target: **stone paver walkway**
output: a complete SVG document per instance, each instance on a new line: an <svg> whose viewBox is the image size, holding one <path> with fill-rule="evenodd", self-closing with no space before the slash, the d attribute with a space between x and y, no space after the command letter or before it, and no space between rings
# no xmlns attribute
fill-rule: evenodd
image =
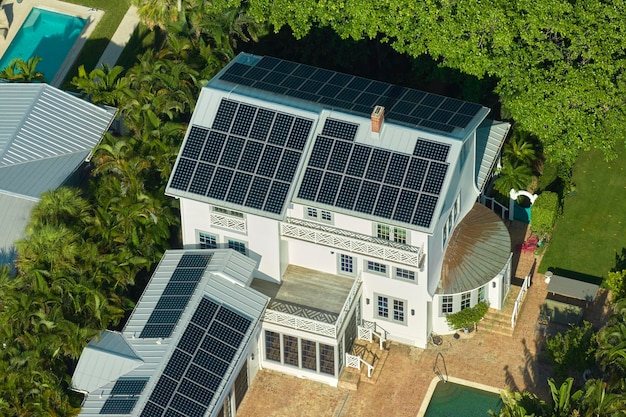
<svg viewBox="0 0 626 417"><path fill-rule="evenodd" d="M439 353L443 355L447 372L451 376L499 388L508 388L514 390L530 390L547 399L549 394L546 382L549 374L549 365L541 356L543 340L541 333L534 330L540 307L547 293L543 274L535 272L532 285L528 291L512 337L478 331L467 338L455 339L451 336L445 336L442 346L420 349L393 343L390 348L390 353L376 385L360 384L356 393L266 370L260 371L241 405L237 417L345 416L376 417L383 416L416 417L430 384L434 377L433 366ZM517 263L516 277L521 279L529 273L535 258L533 253L516 253L513 260ZM601 321L605 314L606 293L601 291L596 302L588 309L585 319ZM526 226L514 223L512 227L512 238L515 244L527 236Z"/></svg>
<svg viewBox="0 0 626 417"><path fill-rule="evenodd" d="M130 6L121 22L96 66L96 68L101 68L104 64L111 68L115 65L124 48L127 44L135 30L139 22L139 19L136 6Z"/></svg>

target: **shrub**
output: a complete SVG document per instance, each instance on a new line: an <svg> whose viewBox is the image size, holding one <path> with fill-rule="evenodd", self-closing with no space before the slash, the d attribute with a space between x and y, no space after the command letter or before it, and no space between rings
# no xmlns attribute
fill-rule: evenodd
<svg viewBox="0 0 626 417"><path fill-rule="evenodd" d="M473 327L476 323L482 319L488 310L488 304L484 301L483 301L476 304L475 306L467 308L455 313L450 313L446 315L446 321L450 328L454 329L458 329L462 328L467 329Z"/></svg>
<svg viewBox="0 0 626 417"><path fill-rule="evenodd" d="M614 299L619 299L626 298L626 269L619 271L610 271L605 282L607 288L613 292Z"/></svg>
<svg viewBox="0 0 626 417"><path fill-rule="evenodd" d="M531 208L531 229L538 234L541 239L547 238L552 232L559 208L559 199L557 193L545 191L538 196Z"/></svg>
<svg viewBox="0 0 626 417"><path fill-rule="evenodd" d="M595 363L595 352L597 348L596 335L592 328L591 323L585 321L582 326L577 326L571 327L566 333L559 333L554 336L547 339L546 348L546 353L548 358L554 365L554 370L557 377L566 377L568 371L572 371L582 372L586 369L593 367Z"/></svg>

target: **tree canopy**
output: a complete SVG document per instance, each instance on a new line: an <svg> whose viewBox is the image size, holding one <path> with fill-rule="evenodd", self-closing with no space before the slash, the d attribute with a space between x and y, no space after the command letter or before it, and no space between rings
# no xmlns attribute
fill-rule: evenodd
<svg viewBox="0 0 626 417"><path fill-rule="evenodd" d="M473 2L453 0L428 0L408 2L400 0L365 1L289 0L218 0L211 3L217 10L249 4L249 13L259 21L268 21L277 30L288 25L299 38L316 26L329 26L344 38L379 38L391 44L397 51L416 57L427 53L441 64L478 77L492 76L499 80L495 91L500 95L506 117L512 117L526 130L540 139L547 157L554 162L571 164L580 150L595 148L602 150L607 158L613 157L617 139L626 134L626 117L624 113L626 56L623 42L626 19L626 3L622 0L539 0Z"/></svg>

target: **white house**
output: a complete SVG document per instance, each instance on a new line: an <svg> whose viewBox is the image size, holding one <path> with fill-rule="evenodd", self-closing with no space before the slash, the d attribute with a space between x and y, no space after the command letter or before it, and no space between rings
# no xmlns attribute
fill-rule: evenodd
<svg viewBox="0 0 626 417"><path fill-rule="evenodd" d="M122 333L107 332L85 349L73 378L74 388L87 394L81 415L198 416L236 415L238 404L260 366L336 386L355 339L373 335L418 347L427 346L431 333L451 333L444 316L484 301L499 310L510 286L511 248L509 233L498 216L475 202L489 178L510 125L486 119L489 110L480 105L268 57L241 54L222 70L202 90L165 193L180 200L184 250L167 252ZM206 319L201 326L194 320L210 302L230 311L220 319ZM185 255L201 265L189 276ZM246 329L237 329L240 320L250 323ZM225 348L232 354L222 361Z"/></svg>
<svg viewBox="0 0 626 417"><path fill-rule="evenodd" d="M499 310L510 285L510 236L500 218L476 202L492 169L510 125L485 119L490 110L480 105L269 57L240 54L203 88L165 193L180 200L183 240L186 248L232 248L259 262L252 286L272 298L263 318L262 366L334 384L360 327L405 344L425 348L432 333L451 333L444 316L485 300Z"/></svg>

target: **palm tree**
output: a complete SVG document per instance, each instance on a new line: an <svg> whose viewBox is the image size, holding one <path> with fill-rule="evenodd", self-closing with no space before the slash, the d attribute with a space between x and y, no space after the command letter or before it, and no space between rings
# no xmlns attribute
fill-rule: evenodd
<svg viewBox="0 0 626 417"><path fill-rule="evenodd" d="M65 225L70 227L75 226L79 230L83 230L85 225L89 223L92 216L90 203L83 198L79 189L68 187L61 187L54 190L47 191L42 194L41 199L33 209L31 213L30 223L37 225L47 224L54 225Z"/></svg>
<svg viewBox="0 0 626 417"><path fill-rule="evenodd" d="M10 82L30 83L35 81L40 82L45 82L44 74L36 69L37 65L41 60L39 56L34 56L25 61L20 58L17 58L11 61L8 66L0 71L0 78L3 78Z"/></svg>
<svg viewBox="0 0 626 417"><path fill-rule="evenodd" d="M504 165L494 183L494 189L504 196L508 198L510 190L514 189L518 190L527 188L532 179L532 172L531 168L525 165L516 165L508 163Z"/></svg>
<svg viewBox="0 0 626 417"><path fill-rule="evenodd" d="M580 404L580 400L583 394L580 390L573 393L571 391L573 383L573 378L567 378L558 389L556 386L555 382L552 378L548 379L548 383L553 401L553 417L569 417L574 415L575 410L578 410Z"/></svg>
<svg viewBox="0 0 626 417"><path fill-rule="evenodd" d="M596 359L607 376L609 376L609 384L611 388L618 388L622 390L626 387L626 299L620 299L614 305L614 309L606 325L597 334L598 347L596 353Z"/></svg>
<svg viewBox="0 0 626 417"><path fill-rule="evenodd" d="M124 100L124 99L132 94L128 84L128 80L122 76L124 68L120 66L116 66L112 68L105 65L100 69L95 69L88 73L81 64L78 71L78 75L73 78L71 83L86 95L93 103L114 106L119 106Z"/></svg>
<svg viewBox="0 0 626 417"><path fill-rule="evenodd" d="M527 132L516 130L510 141L505 145L503 153L505 158L512 164L521 164L531 167L537 158L537 155L533 145L529 140L529 135Z"/></svg>

